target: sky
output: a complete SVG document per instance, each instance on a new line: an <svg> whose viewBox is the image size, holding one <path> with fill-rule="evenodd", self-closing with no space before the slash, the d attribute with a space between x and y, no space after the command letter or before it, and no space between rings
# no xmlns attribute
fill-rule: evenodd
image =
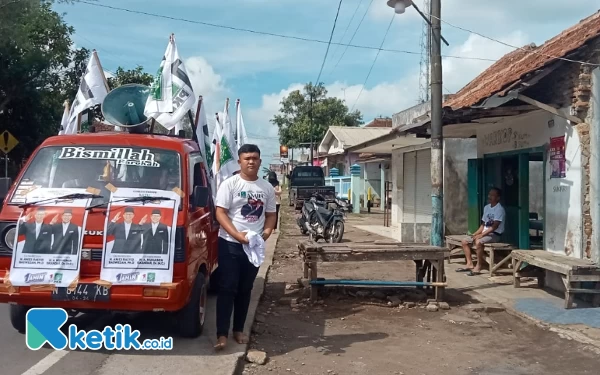
<svg viewBox="0 0 600 375"><path fill-rule="evenodd" d="M226 98L230 98L230 114L235 120L235 100L240 99L245 125L251 142L260 145L264 163L271 163L271 157L279 151L278 128L269 121L277 112L282 98L318 78L339 4L339 0L169 0L84 0L74 5L59 4L54 7L75 30L72 38L76 46L96 49L104 69L113 73L119 66L130 70L140 65L152 75L156 72L167 46L170 33L174 33L180 56L184 59L196 95L203 95L209 114L223 111ZM349 109L360 109L365 124L377 117L387 117L419 103L419 70L423 21L413 7L409 7L404 14L396 15L384 0L342 0L332 42L371 47L360 48L331 45L320 78L330 95L344 100ZM532 43L539 45L598 10L597 0L550 1L546 0L442 0L442 34L450 44L442 47L443 61L443 86L445 94L455 93L500 57L515 49L498 42L520 47ZM99 6L114 7L169 17L163 18ZM316 42L268 35L264 33L322 41ZM454 27L449 24L481 34L496 41ZM423 0L413 0L424 11ZM376 51L382 45L383 49L395 51Z"/></svg>

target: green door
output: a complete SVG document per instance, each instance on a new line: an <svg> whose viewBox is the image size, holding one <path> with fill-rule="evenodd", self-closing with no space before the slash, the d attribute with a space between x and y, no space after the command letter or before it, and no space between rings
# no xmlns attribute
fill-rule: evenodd
<svg viewBox="0 0 600 375"><path fill-rule="evenodd" d="M468 229L469 233L474 233L479 227L481 223L482 212L483 206L481 205L482 201L481 192L482 192L483 174L483 159L469 159L468 162L467 186L468 192Z"/></svg>
<svg viewBox="0 0 600 375"><path fill-rule="evenodd" d="M497 185L502 191L501 203L505 210L506 215L505 220L505 230L502 237L502 241L511 244L515 246L519 246L520 202L519 198L520 194L520 188L521 182L519 172L519 155L499 157L501 166L501 183ZM528 211L528 206L526 210Z"/></svg>

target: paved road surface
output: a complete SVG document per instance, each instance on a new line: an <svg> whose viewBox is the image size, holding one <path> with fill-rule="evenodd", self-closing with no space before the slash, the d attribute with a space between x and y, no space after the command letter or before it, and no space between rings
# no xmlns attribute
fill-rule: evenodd
<svg viewBox="0 0 600 375"><path fill-rule="evenodd" d="M213 375L231 374L236 359L244 350L244 346L232 345L224 354L216 355L212 349L215 340L214 319L215 297L209 299L208 313L204 333L200 338L192 340L175 337L173 351L147 351L143 352L125 351L108 352L104 351L56 351L45 347L37 351L30 351L25 344L25 337L13 329L9 320L9 305L0 304L0 362L2 366L0 373L4 375L54 375L77 374L112 375L138 373L150 374L197 373L201 368L203 373L209 373ZM169 327L168 316L159 314L141 314L133 316L121 316L83 314L67 322L65 326L74 323L81 329L97 329L102 330L105 326L130 323L133 329L138 329L142 334L142 339L166 337L173 335Z"/></svg>

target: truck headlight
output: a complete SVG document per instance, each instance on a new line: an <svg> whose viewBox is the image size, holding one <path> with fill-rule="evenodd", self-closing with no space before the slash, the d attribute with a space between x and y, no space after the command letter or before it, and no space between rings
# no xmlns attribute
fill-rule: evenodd
<svg viewBox="0 0 600 375"><path fill-rule="evenodd" d="M3 236L3 240L7 248L11 250L13 250L16 233L16 226L12 226L5 230Z"/></svg>

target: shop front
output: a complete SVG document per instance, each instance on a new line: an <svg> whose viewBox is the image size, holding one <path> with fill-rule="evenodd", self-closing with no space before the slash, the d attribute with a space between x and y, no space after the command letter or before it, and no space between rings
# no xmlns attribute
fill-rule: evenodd
<svg viewBox="0 0 600 375"><path fill-rule="evenodd" d="M582 184L581 147L578 134L568 121L545 111L535 111L523 115L506 117L492 124L481 124L477 132L477 159L469 159L467 180L469 209L468 218L470 232L475 231L479 226L489 190L493 187L501 189L502 194L501 201L506 213L505 229L501 242L509 243L520 249L542 249L559 254L582 259Z"/></svg>

